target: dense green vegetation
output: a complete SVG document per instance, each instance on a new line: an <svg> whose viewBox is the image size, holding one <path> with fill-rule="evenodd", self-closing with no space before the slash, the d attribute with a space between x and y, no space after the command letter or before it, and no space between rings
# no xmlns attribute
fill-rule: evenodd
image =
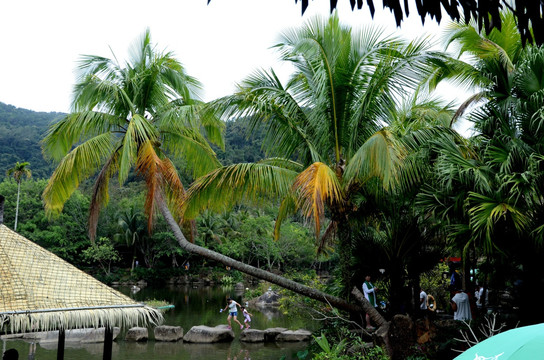
<svg viewBox="0 0 544 360"><path fill-rule="evenodd" d="M111 200L100 216L96 245L91 243L87 234L87 220L90 198L87 190L78 191L71 197L59 218L48 220L44 211L41 195L46 185L46 180L22 180L18 233L46 248L75 265L87 269L104 280L111 281L124 275L133 265L133 260L137 260L142 268L137 275L144 278L160 272L165 276L158 281L166 281L171 276L185 272L183 265L188 261L195 274L201 269L206 270L214 265L181 250L163 222L159 221L151 235L147 231L143 206L145 199L142 194L143 184L134 182L122 188L115 186L111 189ZM299 223L290 221L285 224L281 239L274 241L272 236L274 224L274 207L262 210L241 207L231 212L219 214L206 213L197 220L196 242L218 250L251 264L275 271L289 271L313 267L316 260L311 235L306 227ZM4 221L6 225L13 227L17 184L13 179L5 179L0 185L0 193L6 197Z"/></svg>
<svg viewBox="0 0 544 360"><path fill-rule="evenodd" d="M283 300L284 308L309 307L325 315L323 336L315 341L321 350L317 359L351 359L368 357L350 354L348 350L363 343L352 331L364 309L383 330L380 338L398 337L410 326L396 326L400 314L417 315L420 285L433 293L440 307L448 311L447 279L451 271L441 259L459 255L464 288L471 293L477 281L489 289L492 308L508 314L509 320L528 324L544 320L544 311L532 293L544 280L539 264L543 254L544 98L544 49L529 45L524 48L512 15L504 13L501 30L482 35L474 25L451 26L446 42L457 47L456 55L433 51L425 41L410 42L387 37L372 28L360 33L342 25L335 14L327 19L313 19L299 29L284 33L278 45L283 61L294 65L293 77L283 84L272 71L258 71L243 81L235 94L204 104L192 98L192 87L198 85L168 53L155 52L147 32L140 43L141 53L124 68L103 58L85 57L81 66L87 73L77 83L73 111L49 128L44 141L46 152L60 162L50 179L22 180L18 231L81 267L94 264L97 274L109 281L130 271L134 275L158 279L183 273L186 265L203 272L213 266L230 271L223 281L234 282L243 273L269 281L306 297L300 301L287 291ZM396 359L451 356L451 331L459 330L456 324L428 341L426 351L414 345L415 334L405 343L385 344L386 353ZM478 93L456 110L426 91L445 79L461 82ZM380 298L388 302L387 312L380 314L353 290L367 274L377 277ZM0 193L6 196L6 224L14 223L18 183L10 178L0 183ZM466 140L450 127L464 110L478 134ZM325 267L334 275L327 284L319 282L315 269ZM104 66L115 70L105 83L101 72ZM374 358L386 357L377 349ZM88 241L87 228L95 242Z"/></svg>

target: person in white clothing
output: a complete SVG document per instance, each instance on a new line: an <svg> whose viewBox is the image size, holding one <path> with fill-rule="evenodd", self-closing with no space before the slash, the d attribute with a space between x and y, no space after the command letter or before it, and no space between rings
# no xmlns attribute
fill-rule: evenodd
<svg viewBox="0 0 544 360"><path fill-rule="evenodd" d="M472 315L470 307L469 296L462 290L456 290L455 294L451 300L451 305L454 312L454 320L472 320Z"/></svg>
<svg viewBox="0 0 544 360"><path fill-rule="evenodd" d="M379 289L373 285L370 280L371 280L371 276L367 275L365 278L365 282L363 283L362 287L365 297L370 303L372 306L377 307L376 291ZM371 326L370 320L370 317L368 313L367 312L366 317L367 329L372 330L375 328Z"/></svg>
<svg viewBox="0 0 544 360"><path fill-rule="evenodd" d="M427 301L428 297L425 291L421 288L420 291L419 300L420 298L419 315L421 317L426 317L427 313L427 309L428 309L427 305Z"/></svg>
<svg viewBox="0 0 544 360"><path fill-rule="evenodd" d="M420 310L427 310L427 296L426 292L422 289L420 289Z"/></svg>

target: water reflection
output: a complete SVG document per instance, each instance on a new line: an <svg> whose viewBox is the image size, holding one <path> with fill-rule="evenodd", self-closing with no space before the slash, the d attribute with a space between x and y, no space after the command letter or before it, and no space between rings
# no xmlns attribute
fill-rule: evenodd
<svg viewBox="0 0 544 360"><path fill-rule="evenodd" d="M237 354L232 357L231 358L231 353L229 349L229 355L227 358L227 360L239 360L237 359L244 360L251 360L250 355L249 357L249 352L250 351L241 349L238 354Z"/></svg>

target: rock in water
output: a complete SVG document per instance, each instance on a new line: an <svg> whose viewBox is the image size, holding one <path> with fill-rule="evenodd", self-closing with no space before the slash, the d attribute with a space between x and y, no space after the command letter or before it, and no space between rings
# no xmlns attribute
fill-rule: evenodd
<svg viewBox="0 0 544 360"><path fill-rule="evenodd" d="M255 343L260 342L264 342L265 340L265 331L261 330L253 329L248 329L243 331L240 335L240 341L245 342Z"/></svg>
<svg viewBox="0 0 544 360"><path fill-rule="evenodd" d="M210 327L201 325L199 326L194 326L184 335L183 339L185 342L198 343L207 343L226 342L234 340L234 332L225 325L221 325L214 327Z"/></svg>
<svg viewBox="0 0 544 360"><path fill-rule="evenodd" d="M276 341L280 342L281 341L287 342L308 341L311 339L311 332L306 330L300 329L299 330L293 331L291 330L285 331L281 333L276 337Z"/></svg>
<svg viewBox="0 0 544 360"><path fill-rule="evenodd" d="M269 328L265 330L265 332L264 337L266 342L272 342L276 341L276 338L279 334L288 330L287 328L283 328L277 327L275 328Z"/></svg>
<svg viewBox="0 0 544 360"><path fill-rule="evenodd" d="M164 325L158 326L154 329L154 336L156 341L170 341L174 342L179 340L183 338L183 329L178 326L169 326Z"/></svg>
<svg viewBox="0 0 544 360"><path fill-rule="evenodd" d="M148 330L147 328L139 327L133 327L127 331L127 333L125 337L125 341L130 342L132 342L147 341L148 337Z"/></svg>

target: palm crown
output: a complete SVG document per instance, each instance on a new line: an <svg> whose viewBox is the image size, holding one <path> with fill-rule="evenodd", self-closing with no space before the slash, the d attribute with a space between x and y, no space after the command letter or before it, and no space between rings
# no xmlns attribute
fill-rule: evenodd
<svg viewBox="0 0 544 360"><path fill-rule="evenodd" d="M285 32L276 48L280 51L281 59L294 65L294 73L285 85L278 78L274 71L258 71L243 82L236 94L215 101L212 105L226 117L237 116L247 117L251 128L260 124L266 128L265 149L270 158L255 164L238 164L217 169L196 181L189 191L186 215L192 217L203 207L221 208L225 206L224 197L234 201L257 197L263 193L278 195L283 199L277 229L288 210L301 209L305 215L314 220L316 235L320 234L325 208L331 210L332 227L343 218L350 207L348 203L357 190L371 179L378 179L386 189L397 181L400 162L404 155L403 149L387 127L396 106L397 99L414 89L431 69L426 40L408 43L396 38L385 37L380 29L370 28L356 33L340 24L337 15L326 19L314 18L300 29ZM221 192L221 199L215 195Z"/></svg>
<svg viewBox="0 0 544 360"><path fill-rule="evenodd" d="M73 112L51 127L43 140L44 152L55 160L60 161L43 194L47 213L53 214L60 212L65 202L84 179L99 171L93 189L90 213L90 236L94 237L100 206L107 203L109 179L117 173L120 184L126 180L131 169L135 168L146 178L148 193L145 206L151 222L156 193L161 187L174 199L180 200L184 190L175 168L167 155L174 155L192 159L187 162L195 177L207 172L219 165L207 139L222 145L221 129L223 124L212 115L205 115L200 111L201 103L195 96L200 84L195 79L187 75L181 64L168 52L158 52L152 43L148 29L131 50L130 59L123 67L114 59L95 56L83 56L79 68L79 78L74 88Z"/></svg>

